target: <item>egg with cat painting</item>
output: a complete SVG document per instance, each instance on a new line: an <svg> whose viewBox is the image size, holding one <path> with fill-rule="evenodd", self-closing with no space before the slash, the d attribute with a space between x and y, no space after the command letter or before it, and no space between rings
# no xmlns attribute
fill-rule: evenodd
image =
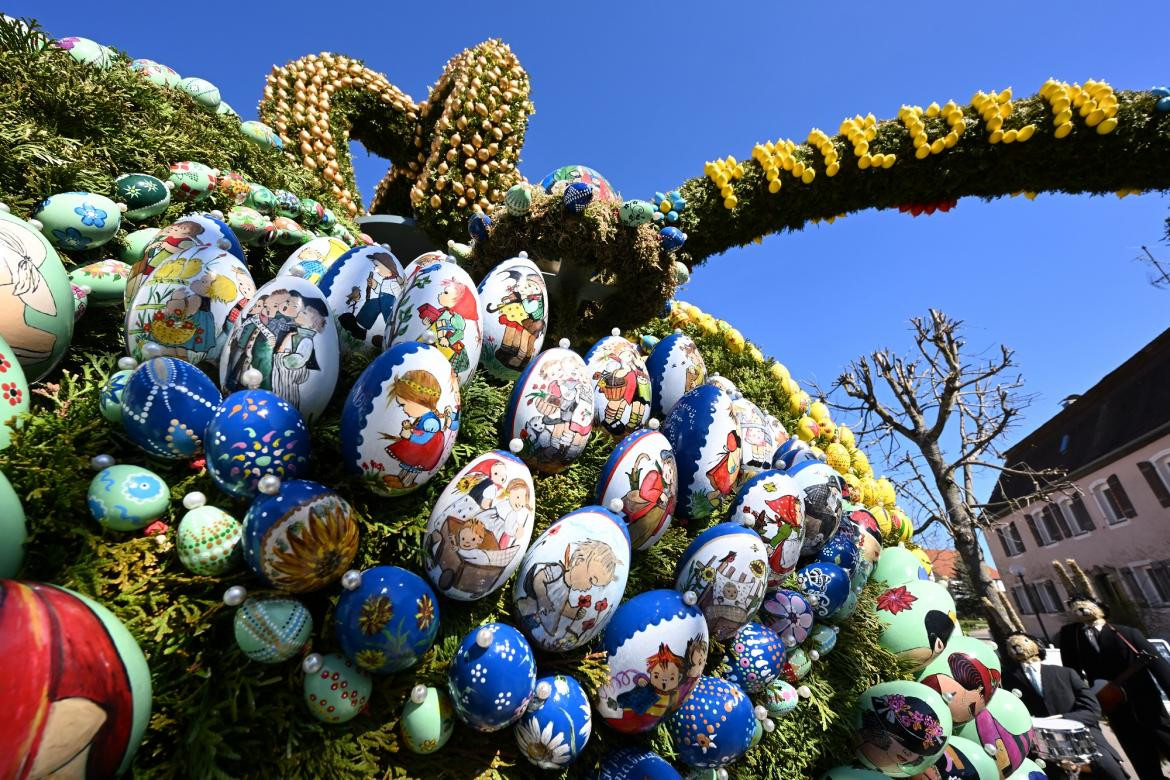
<svg viewBox="0 0 1170 780"><path fill-rule="evenodd" d="M513 386L502 426L502 440L506 443L518 438L522 446L518 454L531 468L543 473L556 473L562 471L583 452L592 433L594 417L594 393L584 360L576 353L568 349L558 347L543 351L534 359Z"/></svg>
<svg viewBox="0 0 1170 780"><path fill-rule="evenodd" d="M679 471L679 500L676 507L676 515L685 519L700 520L725 511L731 504L742 478L742 437L731 409L731 400L725 392L712 385L701 385L682 397L662 423L661 430L670 442L676 458Z"/></svg>
<svg viewBox="0 0 1170 780"><path fill-rule="evenodd" d="M667 336L656 344L645 362L651 381L651 414L662 421L682 396L703 384L706 379L706 365L694 342L680 331Z"/></svg>
<svg viewBox="0 0 1170 780"><path fill-rule="evenodd" d="M482 334L479 297L474 284L466 272L454 262L436 261L415 267L406 278L391 321L385 330L383 343L388 346L405 341L430 342L449 360L462 386L469 381L479 363L482 344Z"/></svg>
<svg viewBox="0 0 1170 780"><path fill-rule="evenodd" d="M277 272L276 276L294 276L302 278L316 285L321 279L332 264L349 250L349 246L338 239L329 237L319 237L311 240L296 248L286 259Z"/></svg>
<svg viewBox="0 0 1170 780"><path fill-rule="evenodd" d="M482 365L490 374L506 381L516 379L543 346L549 313L547 286L543 275L524 252L519 256L505 260L493 268L479 284L478 291L483 331Z"/></svg>
<svg viewBox="0 0 1170 780"><path fill-rule="evenodd" d="M372 356L382 351L385 332L393 317L393 313L404 282L402 266L389 249L380 245L363 245L348 250L332 263L317 284L328 301L337 322L343 353L354 352Z"/></svg>
<svg viewBox="0 0 1170 780"><path fill-rule="evenodd" d="M596 494L597 503L612 509L611 502L618 500L621 505L618 513L626 520L634 550L648 550L664 535L671 525L678 494L678 472L676 460L669 441L657 430L644 428L635 431L620 441L608 458L599 476Z"/></svg>

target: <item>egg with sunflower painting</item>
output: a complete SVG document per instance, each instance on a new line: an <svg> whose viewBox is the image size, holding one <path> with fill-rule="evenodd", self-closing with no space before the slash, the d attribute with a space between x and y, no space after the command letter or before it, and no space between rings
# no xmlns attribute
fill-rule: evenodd
<svg viewBox="0 0 1170 780"><path fill-rule="evenodd" d="M335 631L342 650L363 671L373 674L389 674L413 667L434 642L439 628L438 600L430 586L418 575L396 566L379 566L360 572L360 583L352 590L343 589L334 614Z"/></svg>

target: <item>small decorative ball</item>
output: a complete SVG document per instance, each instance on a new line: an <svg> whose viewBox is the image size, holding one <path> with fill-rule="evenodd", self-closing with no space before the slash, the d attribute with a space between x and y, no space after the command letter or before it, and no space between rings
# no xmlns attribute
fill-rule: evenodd
<svg viewBox="0 0 1170 780"><path fill-rule="evenodd" d="M436 752L446 744L454 730L454 711L449 697L445 692L433 687L417 685L412 693L411 698L405 704L401 720L401 733L406 747L414 753L427 754Z"/></svg>
<svg viewBox="0 0 1170 780"><path fill-rule="evenodd" d="M372 678L360 670L348 659L338 654L323 655L320 668L312 674L306 674L304 681L304 695L306 703L313 715L323 722L340 723L351 720L365 708L373 685Z"/></svg>
<svg viewBox="0 0 1170 780"><path fill-rule="evenodd" d="M223 595L223 602L228 606L238 606L242 604L247 597L247 590L242 586L236 585L228 588Z"/></svg>
<svg viewBox="0 0 1170 780"><path fill-rule="evenodd" d="M261 599L253 598L245 601L236 612L234 619L234 633L236 642L240 649L248 658L261 663L278 663L288 660L302 650L312 634L312 615L299 601L285 598L275 598Z"/></svg>
<svg viewBox="0 0 1170 780"><path fill-rule="evenodd" d="M242 525L227 512L213 506L197 505L190 508L180 521L177 532L176 548L181 563L191 572L205 576L220 576L236 568L242 559L241 547ZM202 493L191 493L184 498L184 506L194 496L202 497Z"/></svg>
<svg viewBox="0 0 1170 780"><path fill-rule="evenodd" d="M161 517L167 510L170 499L170 489L160 476L142 467L130 465L112 465L99 472L91 482L88 494L88 506L93 517L106 528L119 531L131 531L140 530Z"/></svg>
<svg viewBox="0 0 1170 780"><path fill-rule="evenodd" d="M114 465L116 462L112 455L105 454L101 454L95 456L90 459L90 465L93 470L97 471L101 471Z"/></svg>
<svg viewBox="0 0 1170 780"><path fill-rule="evenodd" d="M579 683L572 677L557 675L540 680L537 686L538 698L542 688L547 687L542 701L534 710L523 715L514 727L515 739L522 754L537 767L544 769L562 769L572 763L584 749L590 738L592 725L589 701Z"/></svg>
<svg viewBox="0 0 1170 780"><path fill-rule="evenodd" d="M390 674L413 666L435 641L439 626L439 612L437 598L428 583L413 573L396 566L378 566L356 574L357 585L343 590L334 614L335 630L343 652L364 671L375 674Z"/></svg>
<svg viewBox="0 0 1170 780"><path fill-rule="evenodd" d="M361 571L351 569L342 575L340 582L343 588L350 591L357 589L361 585L362 579Z"/></svg>
<svg viewBox="0 0 1170 780"><path fill-rule="evenodd" d="M312 674L318 671L323 666L323 656L318 653L310 653L303 658L302 665L302 671L307 674Z"/></svg>
<svg viewBox="0 0 1170 780"><path fill-rule="evenodd" d="M458 717L476 730L486 732L497 731L517 721L523 716L534 693L536 681L535 663L528 641L513 627L497 623L490 623L465 636L449 668L448 687ZM488 647L482 646L476 641L485 628L491 633Z"/></svg>

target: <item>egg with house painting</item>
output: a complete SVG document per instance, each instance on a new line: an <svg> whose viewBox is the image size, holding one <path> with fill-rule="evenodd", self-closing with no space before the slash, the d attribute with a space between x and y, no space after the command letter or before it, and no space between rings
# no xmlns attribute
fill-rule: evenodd
<svg viewBox="0 0 1170 780"><path fill-rule="evenodd" d="M130 69L138 73L143 77L160 87L171 88L177 87L181 77L176 71L169 67L149 59L135 59L129 63Z"/></svg>
<svg viewBox="0 0 1170 780"><path fill-rule="evenodd" d="M702 357L693 341L683 333L677 331L656 343L645 363L651 379L651 414L661 420L668 414L683 395L703 384L706 379L706 367Z"/></svg>
<svg viewBox="0 0 1170 780"><path fill-rule="evenodd" d="M173 184L172 193L173 198L182 202L197 202L206 198L216 189L217 183L218 171L204 164L193 161L183 161L170 164L170 174L168 181Z"/></svg>
<svg viewBox="0 0 1170 780"><path fill-rule="evenodd" d="M93 517L104 527L118 531L131 531L140 530L161 517L167 510L170 500L170 489L164 480L153 472L142 467L130 465L113 465L102 470L93 477L88 492L88 506Z"/></svg>
<svg viewBox="0 0 1170 780"><path fill-rule="evenodd" d="M583 452L592 432L594 417L594 396L584 360L571 350L558 347L546 350L537 355L514 385L505 414L502 430L504 443L518 438L522 445L519 455L531 468L543 473L556 473L564 469Z"/></svg>
<svg viewBox="0 0 1170 780"><path fill-rule="evenodd" d="M12 431L24 426L20 416L29 411L30 396L29 387L23 370L14 352L0 335L0 451L10 444Z"/></svg>
<svg viewBox="0 0 1170 780"><path fill-rule="evenodd" d="M524 715L535 692L536 682L536 669L532 650L525 638L513 627L499 623L487 623L474 629L462 640L450 664L448 674L448 688L457 716L470 727L481 732L498 731L516 722Z"/></svg>
<svg viewBox="0 0 1170 780"><path fill-rule="evenodd" d="M220 403L207 429L205 440L206 468L218 488L235 498L251 498L256 496L260 479L272 474L284 480L294 478L307 468L310 452L310 435L303 418L291 404L272 392L259 389L245 389L231 394Z"/></svg>
<svg viewBox="0 0 1170 780"><path fill-rule="evenodd" d="M612 509L611 502L620 501L620 515L626 520L634 550L645 550L653 546L670 527L677 499L678 473L675 457L669 441L657 430L642 428L628 435L615 447L601 471L596 492L597 503Z"/></svg>
<svg viewBox="0 0 1170 780"><path fill-rule="evenodd" d="M531 539L535 514L535 492L530 470L521 460L509 452L495 450L476 457L455 475L434 504L423 543L424 565L431 582L447 597L463 601L477 600L493 592L503 585L519 565Z"/></svg>
<svg viewBox="0 0 1170 780"><path fill-rule="evenodd" d="M744 454L743 458L745 474L751 476L762 471L771 469L773 458L778 446L764 413L751 401L741 396L737 398L735 394L729 394L732 399L731 408L739 426L743 441Z"/></svg>
<svg viewBox="0 0 1170 780"><path fill-rule="evenodd" d="M768 546L769 587L778 586L785 576L795 570L803 544L805 515L803 493L792 478L780 471L769 469L758 474L740 487L728 517L732 522L739 522L756 531Z"/></svg>
<svg viewBox="0 0 1170 780"><path fill-rule="evenodd" d="M52 195L39 203L31 216L42 224L41 231L51 244L61 249L73 251L89 250L102 246L114 237L121 225L122 213L117 203L102 195L86 192L65 192Z"/></svg>
<svg viewBox="0 0 1170 780"><path fill-rule="evenodd" d="M332 264L349 250L348 245L338 239L329 237L320 237L311 240L295 249L287 258L277 272L277 276L293 276L303 278L316 286Z"/></svg>
<svg viewBox="0 0 1170 780"><path fill-rule="evenodd" d="M577 759L589 741L592 729L592 717L588 699L580 684L572 677L559 674L537 680L537 698L530 710L515 724L514 733L519 750L531 763L542 769L562 769ZM548 693L547 698L540 698L543 693Z"/></svg>
<svg viewBox="0 0 1170 780"><path fill-rule="evenodd" d="M651 401L651 384L645 362L635 344L615 333L598 341L585 355L589 375L593 383L597 425L615 437L624 436L641 426L649 417Z"/></svg>
<svg viewBox="0 0 1170 780"><path fill-rule="evenodd" d="M990 756L994 748L993 758L1002 776L1007 777L1021 768L1033 746L1033 720L1021 698L1006 692L991 698L986 708L956 731L958 736L984 746Z"/></svg>
<svg viewBox="0 0 1170 780"><path fill-rule="evenodd" d="M843 480L832 468L818 461L804 461L785 471L803 492L805 507L805 536L802 548L802 555L814 555L820 548L836 531L843 511L841 491Z"/></svg>
<svg viewBox="0 0 1170 780"><path fill-rule="evenodd" d="M1002 674L1001 662L992 647L982 640L964 636L955 636L950 639L942 653L921 671L917 680L937 691L947 702L955 724L962 724L971 720L984 710L1000 686Z"/></svg>
<svg viewBox="0 0 1170 780"><path fill-rule="evenodd" d="M340 363L340 349L337 329L325 298L317 287L305 279L289 276L277 276L260 288L239 316L219 356L219 379L224 391L233 392L245 388L245 374L250 368L259 371L261 376L260 388L271 391L287 401L310 422L321 414L331 399L337 382Z"/></svg>
<svg viewBox="0 0 1170 780"><path fill-rule="evenodd" d="M892 777L911 777L926 769L941 756L952 729L952 720L944 701L936 692L921 684L907 681L893 681L880 683L867 689L861 694L855 722L856 757L861 764Z"/></svg>
<svg viewBox="0 0 1170 780"><path fill-rule="evenodd" d="M233 620L234 636L240 651L250 659L262 663L279 663L288 660L301 651L311 636L313 623L311 613L300 601L287 598L248 598L238 609Z"/></svg>
<svg viewBox="0 0 1170 780"><path fill-rule="evenodd" d="M139 289L157 268L164 266L181 255L217 250L229 253L247 267L246 255L235 235L227 225L217 218L204 214L192 214L183 217L154 234L149 243L143 248L141 257L133 264L125 289L124 302L129 309Z"/></svg>
<svg viewBox="0 0 1170 780"><path fill-rule="evenodd" d="M742 476L742 438L726 393L712 385L701 385L681 398L662 424L662 432L670 442L679 467L679 499L675 514L685 519L702 519L721 513L731 505Z"/></svg>
<svg viewBox="0 0 1170 780"><path fill-rule="evenodd" d="M439 627L439 610L437 598L428 584L416 574L396 566L377 566L360 572L359 584L351 590L344 586L334 614L334 627L338 641L343 651L359 668L368 673L383 675L401 671L415 665L434 643Z"/></svg>
<svg viewBox="0 0 1170 780"><path fill-rule="evenodd" d="M482 365L490 374L506 381L516 379L543 346L548 319L548 293L543 275L525 253L504 261L488 272L478 287L483 335Z"/></svg>
<svg viewBox="0 0 1170 780"><path fill-rule="evenodd" d="M128 206L124 218L134 221L140 221L161 214L171 203L171 190L162 180L150 175L141 173L131 173L118 176L113 183L117 197Z"/></svg>
<svg viewBox="0 0 1170 780"><path fill-rule="evenodd" d="M403 272L398 260L388 248L377 245L350 248L332 263L318 282L318 286L326 297L337 322L343 353L354 351L371 356L382 351L385 331L392 319L395 306L402 289Z"/></svg>
<svg viewBox="0 0 1170 780"><path fill-rule="evenodd" d="M603 642L606 655L607 672L606 681L597 692L596 708L610 727L622 733L644 733L652 730L684 702L703 671L709 649L709 634L702 612L696 607L686 603L682 594L675 590L659 589L640 593L621 605L606 629Z"/></svg>
<svg viewBox="0 0 1170 780"><path fill-rule="evenodd" d="M126 285L131 272L131 267L128 263L114 259L104 259L73 270L69 275L70 281L75 284L90 288L88 299L91 304L97 306L109 306L123 303Z"/></svg>
<svg viewBox="0 0 1170 780"><path fill-rule="evenodd" d="M482 344L479 296L472 280L462 268L452 262L433 262L415 267L406 278L391 321L384 334L384 344L391 345L406 341L430 342L449 360L462 386L469 381L479 362Z"/></svg>
<svg viewBox="0 0 1170 780"><path fill-rule="evenodd" d="M128 437L148 454L169 459L187 459L196 457L203 452L203 436L222 397L210 378L190 363L173 357L157 357L144 362L132 372L122 396L122 425Z"/></svg>
<svg viewBox="0 0 1170 780"><path fill-rule="evenodd" d="M623 520L600 506L589 506L568 513L552 524L529 548L517 572L513 592L513 602L520 627L536 646L550 652L565 652L586 644L605 628L623 598L630 567L631 550L629 535Z"/></svg>
<svg viewBox="0 0 1170 780"><path fill-rule="evenodd" d="M716 768L725 766L735 761L750 747L756 723L753 705L747 694L738 686L717 677L702 676L685 702L667 721L667 728L680 760L689 766L701 768Z"/></svg>
<svg viewBox="0 0 1170 780"><path fill-rule="evenodd" d="M734 523L720 523L699 534L684 551L675 573L675 588L681 592L693 592L697 598L696 604L705 616L712 637L719 640L728 639L758 611L764 599L767 577L766 545L754 531Z"/></svg>
<svg viewBox="0 0 1170 780"><path fill-rule="evenodd" d="M914 581L887 589L877 597L876 613L881 625L879 644L902 659L911 663L915 672L919 671L942 653L952 636L962 636L958 626L954 601L944 586L928 581Z"/></svg>
<svg viewBox="0 0 1170 780"><path fill-rule="evenodd" d="M780 677L786 657L786 649L784 643L776 633L760 623L750 622L740 627L728 642L725 660L729 668L721 676L741 687L748 694L759 694Z"/></svg>

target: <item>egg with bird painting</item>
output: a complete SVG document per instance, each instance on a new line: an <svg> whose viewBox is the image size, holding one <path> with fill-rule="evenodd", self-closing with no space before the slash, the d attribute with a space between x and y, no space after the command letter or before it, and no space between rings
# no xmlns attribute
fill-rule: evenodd
<svg viewBox="0 0 1170 780"><path fill-rule="evenodd" d="M343 353L354 352L371 356L382 351L385 332L393 317L393 313L404 282L403 270L397 258L388 248L378 245L354 247L337 258L324 273L318 285L327 299L337 322Z"/></svg>
<svg viewBox="0 0 1170 780"><path fill-rule="evenodd" d="M676 332L664 338L656 344L646 362L651 381L651 414L661 420L669 413L682 396L703 384L706 379L706 368L705 363L694 342L682 332Z"/></svg>
<svg viewBox="0 0 1170 780"><path fill-rule="evenodd" d="M631 433L616 446L600 473L596 495L598 504L613 509L612 502L620 502L618 513L626 520L634 549L645 550L653 546L670 527L678 495L678 468L670 442L659 431L646 428Z"/></svg>
<svg viewBox="0 0 1170 780"><path fill-rule="evenodd" d="M651 383L645 362L636 345L615 332L597 342L585 356L588 371L593 383L597 425L615 437L624 436L641 426L649 418L651 402Z"/></svg>
<svg viewBox="0 0 1170 780"><path fill-rule="evenodd" d="M725 392L712 385L701 385L681 398L662 424L662 432L670 442L676 457L679 471L679 499L675 514L686 519L703 519L722 512L730 506L742 477L742 437L731 409L731 400Z"/></svg>
<svg viewBox="0 0 1170 780"><path fill-rule="evenodd" d="M385 332L384 343L389 346L406 341L432 343L450 362L462 386L469 381L479 363L482 341L479 297L473 282L464 270L454 263L437 261L416 267L405 280L402 292L396 304L394 315Z"/></svg>
<svg viewBox="0 0 1170 780"><path fill-rule="evenodd" d="M543 346L548 319L548 293L543 275L533 262L522 255L504 261L489 271L478 287L483 333L482 365L490 374L506 381L516 379Z"/></svg>
<svg viewBox="0 0 1170 780"><path fill-rule="evenodd" d="M349 250L348 245L336 238L320 237L311 240L296 248L287 258L277 272L277 276L293 276L302 278L314 284L318 283L332 264Z"/></svg>
<svg viewBox="0 0 1170 780"><path fill-rule="evenodd" d="M586 365L580 356L568 349L558 347L544 351L535 358L514 385L506 411L502 429L504 442L520 439L521 448L518 454L531 468L544 473L556 473L564 469L583 452L592 432L594 417L594 397L592 384L588 379Z"/></svg>

